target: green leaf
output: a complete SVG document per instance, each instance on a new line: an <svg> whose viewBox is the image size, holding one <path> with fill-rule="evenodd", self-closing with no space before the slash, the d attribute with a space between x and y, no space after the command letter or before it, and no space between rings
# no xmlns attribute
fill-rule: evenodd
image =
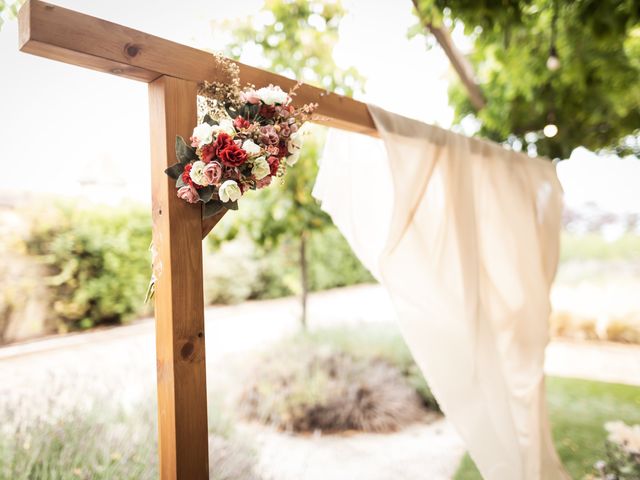
<svg viewBox="0 0 640 480"><path fill-rule="evenodd" d="M234 202L227 202L224 204L227 209L237 211L239 207L238 206L238 202L236 201L232 201Z"/></svg>
<svg viewBox="0 0 640 480"><path fill-rule="evenodd" d="M211 199L215 191L215 187L211 186L208 186L198 190L198 194L201 201L205 203L209 202Z"/></svg>
<svg viewBox="0 0 640 480"><path fill-rule="evenodd" d="M184 186L186 186L186 183L183 181L182 176L179 176L176 180L176 188L178 188L178 189Z"/></svg>
<svg viewBox="0 0 640 480"><path fill-rule="evenodd" d="M225 208L225 204L218 200L211 200L204 204L203 211L203 218L207 218L213 216L218 213Z"/></svg>
<svg viewBox="0 0 640 480"><path fill-rule="evenodd" d="M178 160L181 164L185 165L191 161L199 160L196 151L193 147L189 146L181 136L176 136L175 151L176 149L176 156Z"/></svg>
<svg viewBox="0 0 640 480"><path fill-rule="evenodd" d="M180 177L184 170L184 165L180 163L177 163L168 168L164 170L166 174L173 179L176 180Z"/></svg>

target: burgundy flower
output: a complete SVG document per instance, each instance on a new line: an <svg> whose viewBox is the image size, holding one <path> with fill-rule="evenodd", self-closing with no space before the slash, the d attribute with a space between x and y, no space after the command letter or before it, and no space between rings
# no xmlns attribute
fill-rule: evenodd
<svg viewBox="0 0 640 480"><path fill-rule="evenodd" d="M213 146L215 150L216 157L221 158L221 153L224 149L233 144L233 140L230 135L223 132L219 133Z"/></svg>
<svg viewBox="0 0 640 480"><path fill-rule="evenodd" d="M270 166L270 172L272 176L275 176L278 170L280 164L280 160L278 157L274 156L270 156L267 160Z"/></svg>
<svg viewBox="0 0 640 480"><path fill-rule="evenodd" d="M206 144L208 145L203 146L200 151L200 156L203 162L205 163L209 163L214 157L216 153L215 145L211 144Z"/></svg>
<svg viewBox="0 0 640 480"><path fill-rule="evenodd" d="M261 105L259 110L259 114L263 117L267 119L272 119L275 114L275 110L274 106L270 105Z"/></svg>
<svg viewBox="0 0 640 480"><path fill-rule="evenodd" d="M242 165L247 159L247 152L240 147L236 144L232 142L227 146L219 152L219 157L224 165L231 167L236 167Z"/></svg>

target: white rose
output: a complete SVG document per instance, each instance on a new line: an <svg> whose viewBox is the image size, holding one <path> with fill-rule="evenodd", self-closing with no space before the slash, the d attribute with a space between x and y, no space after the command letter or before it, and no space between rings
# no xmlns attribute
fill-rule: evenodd
<svg viewBox="0 0 640 480"><path fill-rule="evenodd" d="M257 90L256 94L265 105L283 104L288 103L289 97L287 93L281 90L281 88L276 86L270 86L268 87L264 87Z"/></svg>
<svg viewBox="0 0 640 480"><path fill-rule="evenodd" d="M262 148L251 140L246 140L242 145L242 149L243 149L250 155L256 155L260 153Z"/></svg>
<svg viewBox="0 0 640 480"><path fill-rule="evenodd" d="M213 137L214 127L207 123L203 123L196 126L193 131L193 137L197 142L198 147L201 147L213 141Z"/></svg>
<svg viewBox="0 0 640 480"><path fill-rule="evenodd" d="M300 157L300 152L299 150L294 153L286 157L286 163L290 166L291 166L295 165L298 161Z"/></svg>
<svg viewBox="0 0 640 480"><path fill-rule="evenodd" d="M241 197L242 193L238 184L233 180L227 180L223 182L219 188L219 192L218 192L220 200L225 203L230 201L232 202L236 201Z"/></svg>
<svg viewBox="0 0 640 480"><path fill-rule="evenodd" d="M210 184L207 178L204 173L204 169L206 165L203 161L197 161L193 163L193 164L189 174L194 183L199 184L197 185L206 186Z"/></svg>
<svg viewBox="0 0 640 480"><path fill-rule="evenodd" d="M236 133L232 119L224 118L219 121L219 125L215 125L212 127L214 132L217 134L221 132L229 134L230 136L234 136Z"/></svg>
<svg viewBox="0 0 640 480"><path fill-rule="evenodd" d="M289 138L287 146L289 153L294 154L299 152L302 147L303 143L303 137L302 132L298 131L291 134Z"/></svg>
<svg viewBox="0 0 640 480"><path fill-rule="evenodd" d="M255 159L251 172L257 180L261 180L270 174L270 167L264 156Z"/></svg>

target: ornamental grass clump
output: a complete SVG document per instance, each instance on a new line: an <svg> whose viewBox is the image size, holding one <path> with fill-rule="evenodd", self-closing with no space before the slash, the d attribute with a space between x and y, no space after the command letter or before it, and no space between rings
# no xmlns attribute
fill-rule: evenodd
<svg viewBox="0 0 640 480"><path fill-rule="evenodd" d="M295 345L282 345L263 357L260 364L253 370L250 380L242 393L240 405L241 413L247 418L259 421L285 431L300 432L323 431L328 433L350 430L370 432L393 432L423 418L425 413L419 396L403 376L399 369L385 360L358 358L327 346L315 347L299 344Z"/></svg>

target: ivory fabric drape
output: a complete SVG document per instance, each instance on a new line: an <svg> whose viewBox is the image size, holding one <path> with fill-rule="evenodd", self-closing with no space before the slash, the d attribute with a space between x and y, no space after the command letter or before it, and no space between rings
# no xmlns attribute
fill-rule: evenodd
<svg viewBox="0 0 640 480"><path fill-rule="evenodd" d="M548 342L549 291L558 262L562 191L551 162L510 151L492 143L465 137L369 106L382 140L346 132L330 131L314 192L352 247L356 254L386 288L397 312L401 332L448 419L455 425L485 480L551 480L568 478L555 452L546 413L543 366L545 346Z"/></svg>

